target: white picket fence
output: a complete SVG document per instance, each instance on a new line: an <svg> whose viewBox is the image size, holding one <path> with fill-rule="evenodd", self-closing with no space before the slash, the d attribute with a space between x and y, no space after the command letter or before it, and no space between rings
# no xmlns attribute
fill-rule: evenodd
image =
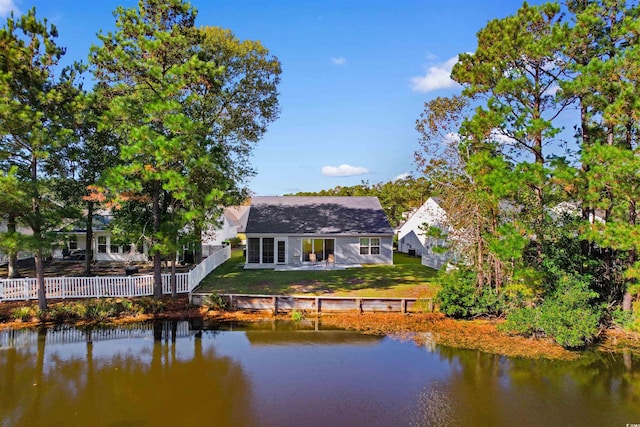
<svg viewBox="0 0 640 427"><path fill-rule="evenodd" d="M45 290L47 299L85 298L108 297L129 297L153 295L153 275L143 276L114 276L78 277L45 277ZM209 273L230 258L231 248L227 246L214 252L201 263L188 273L176 273L176 285L178 293L191 293ZM0 301L21 300L30 300L38 298L38 286L35 278L22 278L0 280ZM162 286L163 294L171 294L171 274L162 274Z"/></svg>

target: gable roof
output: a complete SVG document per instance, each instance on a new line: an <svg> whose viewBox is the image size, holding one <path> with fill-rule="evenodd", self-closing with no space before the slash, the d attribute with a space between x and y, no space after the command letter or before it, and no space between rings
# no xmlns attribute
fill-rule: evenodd
<svg viewBox="0 0 640 427"><path fill-rule="evenodd" d="M392 235L393 231L377 197L314 197L277 196L273 197L253 197L246 228L246 233L293 234L385 234Z"/></svg>
<svg viewBox="0 0 640 427"><path fill-rule="evenodd" d="M230 224L237 228L238 233L243 233L245 232L250 206L240 205L242 206L231 206L224 208L224 214Z"/></svg>

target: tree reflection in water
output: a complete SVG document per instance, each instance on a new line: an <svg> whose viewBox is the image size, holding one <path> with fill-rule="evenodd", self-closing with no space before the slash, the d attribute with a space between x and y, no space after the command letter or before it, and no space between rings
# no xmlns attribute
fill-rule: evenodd
<svg viewBox="0 0 640 427"><path fill-rule="evenodd" d="M37 345L11 348L0 352L0 364L4 373L0 379L0 426L65 425L107 426L118 425L195 425L209 418L212 425L253 425L257 422L251 411L251 390L241 366L228 357L218 357L213 350L203 348L201 336L191 335L180 339L192 341L192 352L177 351L177 335L174 321L174 326L161 325L153 329L153 339L134 344L125 340L93 341L90 330L86 332L86 342L71 344L46 344L47 329L38 330Z"/></svg>
<svg viewBox="0 0 640 427"><path fill-rule="evenodd" d="M185 323L168 322L107 329L55 329L0 331L0 426L71 425L109 426L138 425L364 425L467 426L546 425L622 425L640 419L640 362L631 355L584 354L575 362L515 359L436 345L420 346L383 337L336 330L322 330L317 323L254 324L237 332L192 329Z"/></svg>

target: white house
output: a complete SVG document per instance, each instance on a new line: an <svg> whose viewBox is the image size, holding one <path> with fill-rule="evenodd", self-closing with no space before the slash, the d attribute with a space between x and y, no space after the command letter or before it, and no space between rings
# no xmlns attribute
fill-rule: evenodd
<svg viewBox="0 0 640 427"><path fill-rule="evenodd" d="M218 247L228 244L230 239L237 237L239 233L244 233L246 226L249 209L249 206L232 206L224 208L223 212L216 224L210 227L207 231L203 233L202 244L202 250L203 256L207 256Z"/></svg>
<svg viewBox="0 0 640 427"><path fill-rule="evenodd" d="M33 253L29 251L19 251L17 255L17 260L25 259L33 257ZM5 253L0 248L0 266L9 262L9 255ZM16 230L17 232L22 234L29 235L33 234L31 229L24 227L18 226ZM8 230L6 222L0 220L0 233L6 233Z"/></svg>
<svg viewBox="0 0 640 427"><path fill-rule="evenodd" d="M426 202L412 213L408 218L406 222L397 229L398 245L398 251L400 252L422 257L423 264L435 269L440 269L451 257L451 253L442 253L438 248L443 248L446 244L446 240L427 235L429 228L434 227L440 230L443 235L447 235L450 231L447 221L447 213L440 205L440 200L431 196Z"/></svg>
<svg viewBox="0 0 640 427"><path fill-rule="evenodd" d="M274 268L278 265L286 265L297 266L322 262L347 265L352 264L393 264L393 231L377 197L307 197L284 196L280 197L253 197L246 227L247 247L245 268Z"/></svg>

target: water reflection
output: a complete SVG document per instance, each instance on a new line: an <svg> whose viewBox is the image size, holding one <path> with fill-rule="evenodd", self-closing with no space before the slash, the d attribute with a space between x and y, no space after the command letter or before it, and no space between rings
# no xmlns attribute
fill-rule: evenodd
<svg viewBox="0 0 640 427"><path fill-rule="evenodd" d="M246 325L175 322L151 323L103 329L79 329L73 328L0 331L0 426L69 425L85 426L204 425L238 426L251 425L381 425L443 426L448 425L492 426L511 425L623 425L640 421L640 362L629 354L615 355L588 354L574 362L530 361L437 346L432 339L428 346L339 330L325 330L315 321L296 323L276 321Z"/></svg>

